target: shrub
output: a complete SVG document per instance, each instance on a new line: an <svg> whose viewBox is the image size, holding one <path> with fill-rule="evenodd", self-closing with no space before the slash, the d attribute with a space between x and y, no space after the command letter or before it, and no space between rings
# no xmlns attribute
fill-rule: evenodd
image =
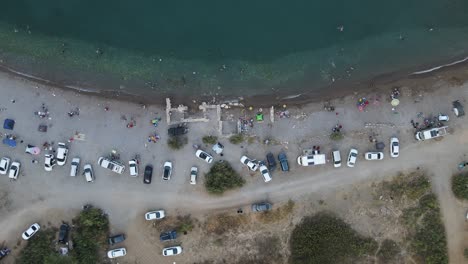
<svg viewBox="0 0 468 264"><path fill-rule="evenodd" d="M468 248L465 248L464 251L464 256L467 260L468 258Z"/></svg>
<svg viewBox="0 0 468 264"><path fill-rule="evenodd" d="M224 191L238 187L242 187L245 183L245 180L237 173L233 169L228 162L224 161L217 161L212 167L205 177L205 186L208 192L215 194L222 194Z"/></svg>
<svg viewBox="0 0 468 264"><path fill-rule="evenodd" d="M462 199L468 200L468 173L463 173L465 174L458 174L453 176L452 179L452 190L454 194L457 198Z"/></svg>
<svg viewBox="0 0 468 264"><path fill-rule="evenodd" d="M341 140L345 137L344 136L341 132L335 131L336 132L332 132L330 135L330 139L336 141Z"/></svg>
<svg viewBox="0 0 468 264"><path fill-rule="evenodd" d="M215 136L214 136L208 135L210 136L204 136L202 139L203 143L208 144L216 144L218 140L219 139Z"/></svg>
<svg viewBox="0 0 468 264"><path fill-rule="evenodd" d="M174 150L178 150L182 148L182 147L188 143L188 141L186 137L170 137L167 142L167 143L170 148Z"/></svg>
<svg viewBox="0 0 468 264"><path fill-rule="evenodd" d="M237 135L232 135L229 139L229 141L233 144L239 144L243 142L244 140L244 136L241 134L235 134Z"/></svg>
<svg viewBox="0 0 468 264"><path fill-rule="evenodd" d="M377 254L378 258L381 263L391 263L396 257L398 253L399 255L400 249L398 245L395 241L389 239L385 239L380 246L380 248Z"/></svg>
<svg viewBox="0 0 468 264"><path fill-rule="evenodd" d="M353 260L360 258L368 254L374 254L377 248L377 244L373 239L364 237L358 233L342 220L333 215L322 212L310 217L306 217L302 222L295 227L292 233L290 241L291 257L291 263L295 264L310 263L318 263L322 264L333 263L353 263Z"/></svg>
<svg viewBox="0 0 468 264"><path fill-rule="evenodd" d="M56 254L54 251L54 244L55 232L51 229L43 228L31 238L28 240L27 244L21 252L18 259L18 263L22 264L22 263L26 264L37 263L44 263L48 256L52 254Z"/></svg>

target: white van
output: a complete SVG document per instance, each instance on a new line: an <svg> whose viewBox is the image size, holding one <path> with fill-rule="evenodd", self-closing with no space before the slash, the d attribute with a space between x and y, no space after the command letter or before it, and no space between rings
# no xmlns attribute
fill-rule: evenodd
<svg viewBox="0 0 468 264"><path fill-rule="evenodd" d="M86 164L85 166L84 164L84 174L85 178L88 183L90 182L94 182L95 179L92 167L90 164Z"/></svg>
<svg viewBox="0 0 468 264"><path fill-rule="evenodd" d="M341 155L339 150L335 150L332 152L333 164L335 168L341 167Z"/></svg>

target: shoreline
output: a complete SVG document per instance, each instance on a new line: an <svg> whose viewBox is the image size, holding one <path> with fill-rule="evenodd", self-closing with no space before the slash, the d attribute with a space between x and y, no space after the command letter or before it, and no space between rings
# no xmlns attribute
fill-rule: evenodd
<svg viewBox="0 0 468 264"><path fill-rule="evenodd" d="M0 63L0 71L21 78L42 84L62 89L76 92L80 94L141 104L151 104L159 106L164 106L166 97L168 97L178 104L192 105L195 102L216 102L220 103L228 101L241 101L246 105L253 105L261 107L284 104L299 106L321 101L326 101L341 98L352 94L375 91L397 86L411 86L415 84L419 86L418 82L424 81L434 77L441 78L448 77L445 75L455 75L468 64L468 56L465 55L458 59L446 60L435 65L423 65L417 68L422 70L415 69L411 70L407 69L384 74L365 80L350 82L340 80L330 85L309 91L305 91L295 94L275 93L259 95L245 96L233 96L225 95L203 96L196 97L186 96L182 94L170 93L165 94L156 100L137 94L132 94L124 91L108 90L94 90L91 88L68 84L46 79L24 72L15 69L3 63ZM468 75L458 79L461 81L468 80Z"/></svg>

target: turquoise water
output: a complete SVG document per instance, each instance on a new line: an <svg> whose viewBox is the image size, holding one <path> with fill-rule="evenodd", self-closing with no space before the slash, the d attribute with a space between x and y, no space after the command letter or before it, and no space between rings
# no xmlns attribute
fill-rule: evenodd
<svg viewBox="0 0 468 264"><path fill-rule="evenodd" d="M21 70L66 84L96 89L113 90L129 93L155 95L166 93L193 95L253 95L277 93L286 95L313 91L318 92L325 87L354 83L386 73L416 69L420 66L458 58L466 54L468 37L468 0L442 1L438 0L388 1L363 0L359 1L334 0L268 1L218 1L102 0L98 1L82 0L17 0L3 3L0 12L0 54L5 64Z"/></svg>

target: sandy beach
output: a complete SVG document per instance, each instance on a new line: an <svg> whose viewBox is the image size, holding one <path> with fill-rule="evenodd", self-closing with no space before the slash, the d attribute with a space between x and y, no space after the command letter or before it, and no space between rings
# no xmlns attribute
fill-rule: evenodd
<svg viewBox="0 0 468 264"><path fill-rule="evenodd" d="M69 220L86 203L91 203L104 209L109 215L112 233L125 232L129 236L125 243L128 253L124 263L184 263L216 258L219 251L203 252L203 245L189 236L181 238L186 253L169 260L160 255L161 245L145 235L143 215L147 210L163 208L171 215L190 214L201 219L209 213L248 206L253 202L266 199L274 203L279 203L292 199L299 202L307 199L312 195L329 195L341 188L352 186L363 181L383 179L397 172L421 167L429 172L441 204L448 240L450 263L462 263L466 239L464 215L466 205L456 201L450 190L450 175L456 171L458 163L465 157L468 140L468 125L465 118L456 118L451 111L451 101L460 100L468 108L468 85L463 83L467 76L465 67L460 66L394 82L388 82L368 90L357 90L353 93L319 98L307 104L294 104L287 100L277 102L286 105L291 117L282 119L276 115L272 123L267 108L263 108L264 122L254 124L248 133L254 140L237 145L230 144L228 139L219 134L216 109L209 110L204 114L210 121L189 123L188 143L182 150L172 151L166 143L168 137L165 108L160 103L166 99L161 98L152 104L145 102L145 108L138 102L104 98L76 91L58 88L0 72L0 107L5 109L0 113L3 119L10 118L16 121L14 131L3 130L2 134L13 134L21 141L16 148L0 145L1 154L22 163L19 180L11 182L6 176L0 178L0 225L0 236L7 245L15 245L20 238L20 233L33 222L56 225L63 220ZM247 184L242 188L218 197L208 196L203 187L203 175L209 170L209 166L196 158L191 144L201 144L203 149L210 150L211 146L203 145L201 139L204 135L217 135L225 146L225 155L221 158L226 160L245 177ZM318 144L326 155L333 149L340 149L344 160L351 147L358 148L360 155L356 167L335 169L329 164L315 168L300 167L295 160L302 150ZM276 154L281 150L286 151L291 169L289 173L274 170L272 182L265 184L259 174L248 172L238 160L243 155L263 160L269 151ZM428 117L443 113L450 115L449 125L451 133L442 140L430 142L417 142L414 138L415 130L409 121L423 122L421 116ZM44 142L66 142L70 150L67 165L56 166L51 173L44 170L44 157L42 153L36 157L23 152L27 144L42 146ZM106 155L115 149L125 164L137 154L141 156L140 177L132 178L127 174L117 175L97 166L97 158ZM365 161L361 154L374 149L374 144L369 141L370 136L388 144L390 136L398 136L402 148L400 157L379 162ZM97 177L94 183L86 183L82 176L69 177L70 161L72 157L81 157L82 164L91 163ZM243 108L231 108L222 111L221 120L236 120L240 117L254 117L259 107L270 107L267 102L261 101L257 104L247 100L246 106L253 105L253 111ZM174 165L173 177L169 182L161 181L162 164L169 159ZM153 183L147 186L142 183L142 170L146 164L154 165ZM330 141L329 134L337 124L342 125L345 137L342 141ZM400 104L393 111L390 103L390 93L395 86L401 90ZM199 183L194 186L189 184L189 170L192 165L198 166L200 172ZM356 102L361 97L368 98L369 104L363 112L357 111ZM33 113L40 110L43 103L50 113L48 118L41 118ZM162 138L156 143L148 142L148 136L156 132ZM326 111L323 107L325 99L335 107L335 111ZM69 117L66 113L79 107L79 116ZM189 108L188 115L199 116L200 110ZM150 121L155 118L163 118L157 127L152 126ZM40 124L48 125L47 133L37 131ZM8 257L4 263L14 263L14 257ZM129 120L134 120L136 126L128 128ZM266 138L274 143L263 144ZM13 255L23 246L21 242ZM173 100L175 106L182 102ZM31 163L36 158L39 164ZM216 161L220 156L214 155Z"/></svg>

